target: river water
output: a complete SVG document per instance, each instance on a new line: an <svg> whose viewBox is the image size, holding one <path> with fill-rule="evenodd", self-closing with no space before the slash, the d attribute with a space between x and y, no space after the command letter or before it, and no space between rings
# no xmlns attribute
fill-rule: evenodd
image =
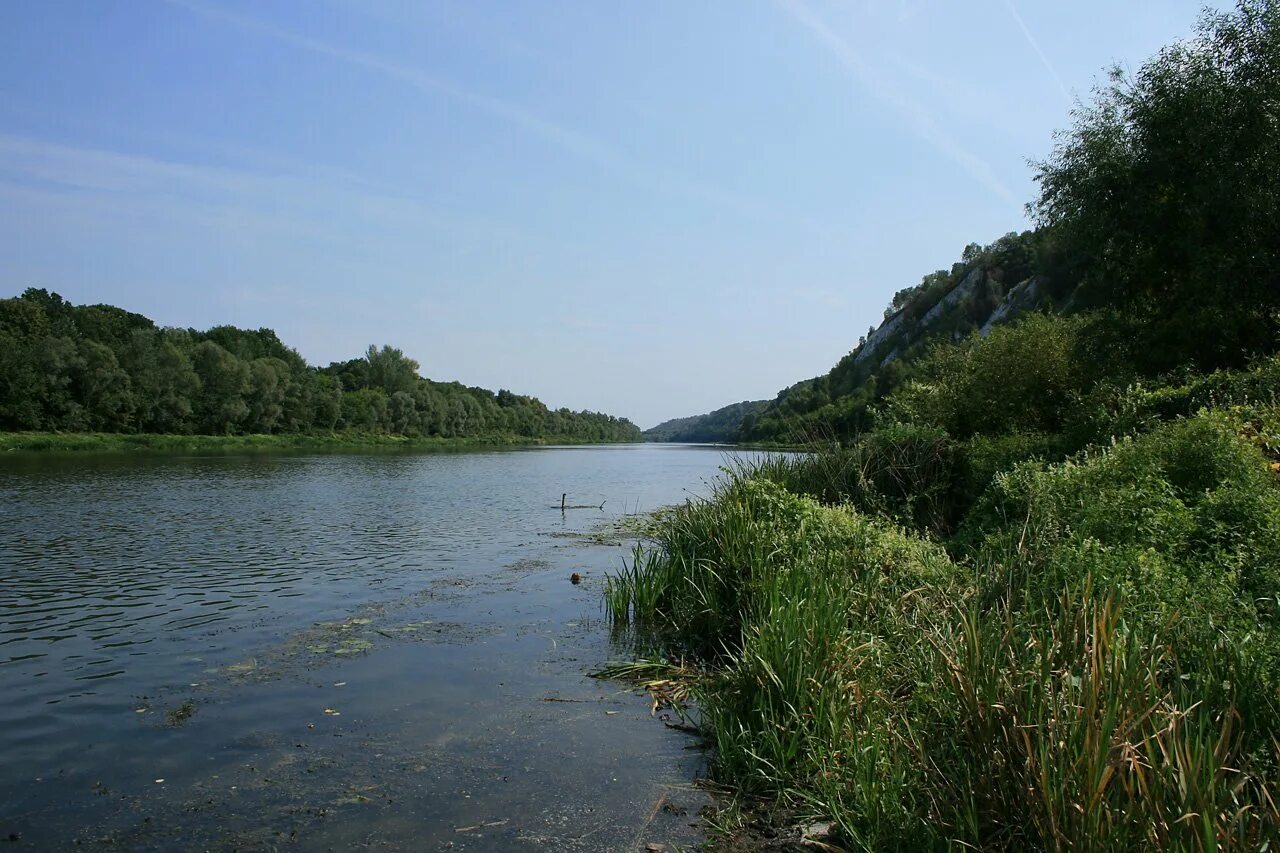
<svg viewBox="0 0 1280 853"><path fill-rule="evenodd" d="M613 642L599 602L604 576L620 568L631 538L618 528L629 517L704 491L727 457L721 448L635 445L460 453L342 455L34 457L0 459L0 844L11 849L176 849L347 848L620 850L694 842L705 795L692 785L705 762L695 740L650 715L649 699L624 685L588 677L604 663L627 656ZM558 509L562 491L572 504L604 504L603 509Z"/></svg>

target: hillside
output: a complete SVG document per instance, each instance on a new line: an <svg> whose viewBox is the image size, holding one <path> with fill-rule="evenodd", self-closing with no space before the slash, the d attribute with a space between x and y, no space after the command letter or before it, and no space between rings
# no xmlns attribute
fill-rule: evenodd
<svg viewBox="0 0 1280 853"><path fill-rule="evenodd" d="M733 404L708 414L671 420L645 431L646 440L681 442L718 441L803 441L816 436L847 438L870 426L873 408L911 374L911 365L938 343L955 343L972 334L986 337L996 327L1033 311L1057 312L1071 304L1075 288L1070 279L1055 270L1055 253L1044 232L1028 231L1020 234L1010 233L987 246L971 244L953 267L926 275L919 284L895 292L880 325L870 329L828 373L785 388L773 400Z"/></svg>
<svg viewBox="0 0 1280 853"><path fill-rule="evenodd" d="M654 442L697 443L712 443L731 442L737 440L744 419L758 415L768 405L770 401L745 401L726 406L706 414L668 420L643 432L644 440Z"/></svg>
<svg viewBox="0 0 1280 853"><path fill-rule="evenodd" d="M485 440L639 441L641 431L629 421L601 413L551 410L537 398L423 378L418 363L391 346L372 347L361 357L320 368L311 366L270 329L245 330L225 325L206 330L162 328L144 316L109 305L74 305L44 290L28 289L20 297L0 300L0 430L179 435L300 434L342 432L427 438Z"/></svg>
<svg viewBox="0 0 1280 853"><path fill-rule="evenodd" d="M745 418L737 439L752 441L796 441L818 436L847 438L870 427L875 406L912 374L912 365L936 345L954 343L974 334L985 337L998 325L1007 323L1031 311L1057 311L1070 303L1075 287L1067 276L1050 274L1053 253L1045 232L1029 231L1018 234L1011 233L986 246L971 244L950 270L940 270L925 276L918 285L900 290L891 299L880 325L870 329L828 373L787 387L753 417Z"/></svg>

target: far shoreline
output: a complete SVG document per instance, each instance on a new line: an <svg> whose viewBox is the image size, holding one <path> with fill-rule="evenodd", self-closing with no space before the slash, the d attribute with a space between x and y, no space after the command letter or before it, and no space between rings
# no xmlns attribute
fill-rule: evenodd
<svg viewBox="0 0 1280 853"><path fill-rule="evenodd" d="M344 432L228 435L22 431L18 432L0 432L0 454L29 455L94 453L220 453L274 451L405 451L456 450L537 447L555 445L618 444L639 443L584 439L562 436L532 437L504 434L451 438L435 436L409 436L374 433Z"/></svg>

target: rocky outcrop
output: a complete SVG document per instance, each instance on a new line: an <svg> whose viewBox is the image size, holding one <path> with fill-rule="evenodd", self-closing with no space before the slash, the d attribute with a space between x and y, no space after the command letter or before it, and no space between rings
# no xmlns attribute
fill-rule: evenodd
<svg viewBox="0 0 1280 853"><path fill-rule="evenodd" d="M1040 307L1044 298L1045 280L1042 276L1033 276L1014 286L979 329L979 334L985 338L997 324L1009 321L1025 311L1034 310Z"/></svg>
<svg viewBox="0 0 1280 853"><path fill-rule="evenodd" d="M879 345L896 332L902 325L905 311L900 310L888 318L865 340L854 357L853 363L856 366L874 354Z"/></svg>
<svg viewBox="0 0 1280 853"><path fill-rule="evenodd" d="M987 275L986 271L980 266L971 271L935 305L921 317L918 325L921 332L964 299L972 294L978 285Z"/></svg>
<svg viewBox="0 0 1280 853"><path fill-rule="evenodd" d="M916 322L907 332L906 343L919 338L931 325L970 297L987 276L987 272L980 266L971 271ZM878 349L902 328L906 314L905 310L900 310L884 321L863 343L853 357L853 366L856 367L876 354ZM901 341L879 360L879 367L883 367L896 359L903 348Z"/></svg>

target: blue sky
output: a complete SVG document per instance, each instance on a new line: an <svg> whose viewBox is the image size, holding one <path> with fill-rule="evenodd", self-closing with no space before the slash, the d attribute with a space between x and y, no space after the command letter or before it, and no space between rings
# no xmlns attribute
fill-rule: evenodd
<svg viewBox="0 0 1280 853"><path fill-rule="evenodd" d="M314 364L356 356L370 343L391 343L418 360L426 376L537 395L553 407L589 408L627 416L644 426L741 400L770 397L792 382L825 372L876 322L893 292L958 259L963 246L1029 226L1022 205L1035 194L1027 159L1045 156L1072 106L1115 61L1135 67L1162 45L1190 33L1201 4L1190 2L715 0L629 3L438 0L42 0L0 4L0 296L44 286L74 301L114 303L173 326L270 326Z"/></svg>

